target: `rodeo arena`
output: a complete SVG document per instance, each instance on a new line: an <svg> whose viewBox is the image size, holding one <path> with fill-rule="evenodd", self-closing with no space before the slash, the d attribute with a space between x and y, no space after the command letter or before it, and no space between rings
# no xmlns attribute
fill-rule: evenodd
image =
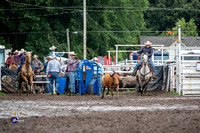
<svg viewBox="0 0 200 133"><path fill-rule="evenodd" d="M0 50L1 71L0 90L3 95L0 95L0 132L87 132L160 132L179 132L183 133L194 132L200 132L200 49L200 37L181 37L181 25L178 28L178 37L174 39L170 37L140 36L140 44L115 44L115 50L111 50L107 51L108 56L100 56L94 57L90 60L80 60L76 59L76 51L60 52L55 52L56 46L50 48L50 54L45 57L44 61L40 61L37 55L31 55L31 51L23 49L14 51L7 49L1 45ZM122 61L117 60L119 53L128 53L129 57ZM129 48L134 47L135 51L131 50L120 50L125 47ZM112 52L116 55L111 58ZM134 70L135 66L139 67ZM14 63L18 60L18 64Z"/></svg>

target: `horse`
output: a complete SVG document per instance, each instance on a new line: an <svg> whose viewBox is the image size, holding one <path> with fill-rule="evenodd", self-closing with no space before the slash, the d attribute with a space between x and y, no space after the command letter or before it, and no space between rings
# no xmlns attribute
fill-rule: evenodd
<svg viewBox="0 0 200 133"><path fill-rule="evenodd" d="M138 88L138 92L140 92L140 95L147 90L147 86L149 82L153 80L153 70L152 72L151 67L148 61L148 56L147 54L143 54L142 57L142 63L141 65L136 72L136 79L139 84Z"/></svg>
<svg viewBox="0 0 200 133"><path fill-rule="evenodd" d="M19 95L21 90L22 91L23 86L23 82L27 83L26 84L26 88L25 86L27 94L27 97L29 92L28 85L31 89L31 85L33 88L33 93L35 93L35 87L33 83L34 74L31 67L31 53L33 52L27 52L26 54L26 58L24 62L24 64L23 64L18 76L19 76L18 81L18 91Z"/></svg>

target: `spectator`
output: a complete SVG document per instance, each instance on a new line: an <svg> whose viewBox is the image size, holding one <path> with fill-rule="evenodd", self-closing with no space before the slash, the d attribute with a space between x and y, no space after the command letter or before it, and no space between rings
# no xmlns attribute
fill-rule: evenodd
<svg viewBox="0 0 200 133"><path fill-rule="evenodd" d="M10 65L13 64L13 57L11 52L8 53L9 56L6 61L6 66L8 69Z"/></svg>
<svg viewBox="0 0 200 133"><path fill-rule="evenodd" d="M78 58L76 61L75 56L76 54L74 52L70 52L69 55L70 57L68 61L68 66L69 80L70 78L69 83L69 88L70 92L69 92L71 96L71 93L75 93L75 82L76 70L77 72L76 68L78 64L78 60L79 62Z"/></svg>
<svg viewBox="0 0 200 133"><path fill-rule="evenodd" d="M14 64L18 66L18 68L21 63L21 55L19 55L19 51L17 50L15 50L14 53Z"/></svg>
<svg viewBox="0 0 200 133"><path fill-rule="evenodd" d="M32 65L35 69L36 70L37 70L43 67L43 63L39 60L37 55L34 55L33 58L35 60L32 61Z"/></svg>
<svg viewBox="0 0 200 133"><path fill-rule="evenodd" d="M93 61L95 61L95 64L96 62L99 68L99 72L101 75L102 77L104 73L104 69L101 63L99 63L97 57L95 57L94 56ZM96 70L97 70L97 68L93 68Z"/></svg>
<svg viewBox="0 0 200 133"><path fill-rule="evenodd" d="M56 61L56 57L53 53L51 57L52 60L48 63L47 67L46 74L49 75L49 76L51 91L52 96L54 92L53 87L53 83L55 80L56 92L58 96L59 94L58 90L59 86L59 75L61 71L61 68L60 63L57 59Z"/></svg>
<svg viewBox="0 0 200 133"><path fill-rule="evenodd" d="M64 76L65 74L65 84L64 93L66 94L70 91L68 90L69 86L69 80L68 67L68 62L66 59L65 64L67 64L63 66L61 71Z"/></svg>
<svg viewBox="0 0 200 133"><path fill-rule="evenodd" d="M46 75L46 71L47 67L49 61L51 61L51 57L49 56L45 58L47 59L45 60L47 60L45 64L44 65L43 69L41 70L40 71L40 72L44 72L45 76ZM51 84L48 83L47 82L46 87L44 91L45 93L49 93L49 85ZM48 77L45 77L45 81L49 81Z"/></svg>
<svg viewBox="0 0 200 133"><path fill-rule="evenodd" d="M56 57L61 57L65 54L61 54L55 53L57 48L58 47L53 46L49 48L51 51L49 54L50 57L52 54L55 54Z"/></svg>

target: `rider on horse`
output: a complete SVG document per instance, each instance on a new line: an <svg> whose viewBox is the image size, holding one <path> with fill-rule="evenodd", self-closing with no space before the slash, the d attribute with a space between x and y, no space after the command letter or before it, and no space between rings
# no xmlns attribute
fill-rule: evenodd
<svg viewBox="0 0 200 133"><path fill-rule="evenodd" d="M58 47L53 46L49 48L51 51L49 54L49 56L53 55L53 54L57 57L61 57L65 54L61 54L55 53L57 48Z"/></svg>
<svg viewBox="0 0 200 133"><path fill-rule="evenodd" d="M151 58L153 53L153 48L151 47L152 43L149 41L148 40L145 44L145 45L141 50L136 53L138 54L142 54L142 53L146 54L147 52L149 59L149 63L151 64L153 71L153 78L157 78L155 75L155 67L153 62ZM133 76L136 76L136 72L138 67L141 65L142 61L141 57L140 60L135 67L133 71Z"/></svg>

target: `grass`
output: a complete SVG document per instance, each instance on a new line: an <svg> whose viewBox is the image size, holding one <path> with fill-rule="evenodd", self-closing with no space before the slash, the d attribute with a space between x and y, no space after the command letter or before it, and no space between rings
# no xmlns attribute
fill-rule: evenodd
<svg viewBox="0 0 200 133"><path fill-rule="evenodd" d="M0 92L0 95L3 96L8 96L8 95L2 92Z"/></svg>
<svg viewBox="0 0 200 133"><path fill-rule="evenodd" d="M170 95L173 96L181 96L183 95L179 95L176 91L172 91Z"/></svg>

